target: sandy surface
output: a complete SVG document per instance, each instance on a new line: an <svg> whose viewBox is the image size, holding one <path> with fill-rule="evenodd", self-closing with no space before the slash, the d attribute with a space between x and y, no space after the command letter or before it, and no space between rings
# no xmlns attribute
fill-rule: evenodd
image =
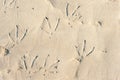
<svg viewBox="0 0 120 80"><path fill-rule="evenodd" d="M0 0L0 80L120 80L120 42L119 44L120 38L120 0Z"/></svg>

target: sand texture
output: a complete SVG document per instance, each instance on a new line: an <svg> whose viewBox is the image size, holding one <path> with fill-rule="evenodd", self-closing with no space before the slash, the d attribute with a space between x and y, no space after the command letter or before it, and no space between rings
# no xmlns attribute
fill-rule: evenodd
<svg viewBox="0 0 120 80"><path fill-rule="evenodd" d="M120 0L0 0L0 80L120 80L120 42L119 44L120 38Z"/></svg>

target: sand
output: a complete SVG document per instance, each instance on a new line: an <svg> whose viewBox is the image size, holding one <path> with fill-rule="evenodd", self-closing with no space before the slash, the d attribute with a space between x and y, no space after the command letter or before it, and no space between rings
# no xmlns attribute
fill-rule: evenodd
<svg viewBox="0 0 120 80"><path fill-rule="evenodd" d="M0 80L120 80L120 43L119 45L120 37L120 0L0 0Z"/></svg>

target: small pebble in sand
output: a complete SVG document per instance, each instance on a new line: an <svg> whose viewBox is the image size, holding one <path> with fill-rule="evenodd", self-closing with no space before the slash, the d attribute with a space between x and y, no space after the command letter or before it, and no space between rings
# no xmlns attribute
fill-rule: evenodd
<svg viewBox="0 0 120 80"><path fill-rule="evenodd" d="M5 56L9 54L9 50L4 47L0 46L0 56Z"/></svg>

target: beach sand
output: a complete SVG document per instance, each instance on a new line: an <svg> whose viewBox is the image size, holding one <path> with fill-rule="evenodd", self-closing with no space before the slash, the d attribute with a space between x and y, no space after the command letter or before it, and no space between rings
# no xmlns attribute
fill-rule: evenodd
<svg viewBox="0 0 120 80"><path fill-rule="evenodd" d="M0 0L0 80L120 80L120 42L119 44L120 36L120 0Z"/></svg>

